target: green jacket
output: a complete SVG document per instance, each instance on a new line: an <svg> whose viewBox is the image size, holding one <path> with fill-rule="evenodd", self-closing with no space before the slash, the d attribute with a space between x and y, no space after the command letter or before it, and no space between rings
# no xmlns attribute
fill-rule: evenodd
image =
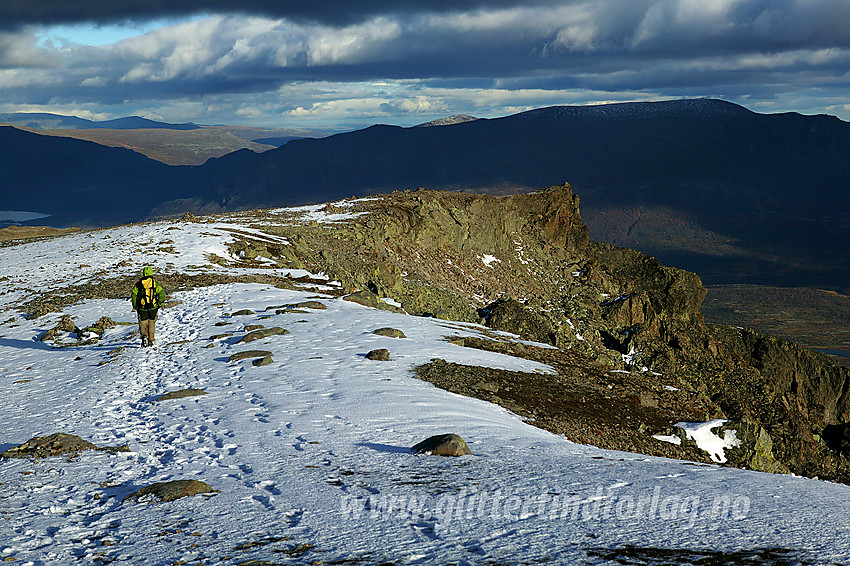
<svg viewBox="0 0 850 566"><path fill-rule="evenodd" d="M133 308L135 311L143 310L147 311L156 310L165 302L166 294L160 283L151 277L144 277L136 283L132 290L131 297ZM142 307L142 300L145 294L145 279L151 279L151 286L153 290L154 298L154 302L152 306Z"/></svg>

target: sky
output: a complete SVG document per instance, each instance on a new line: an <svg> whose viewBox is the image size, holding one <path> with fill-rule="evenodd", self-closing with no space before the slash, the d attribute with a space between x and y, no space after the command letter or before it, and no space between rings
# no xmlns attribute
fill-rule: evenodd
<svg viewBox="0 0 850 566"><path fill-rule="evenodd" d="M850 121L850 0L414 0L405 2L386 0L211 0L86 0L5 0L0 3L0 112L51 112L98 120L133 115L164 121L280 127L355 128L378 123L412 125L456 114L495 117L546 106L709 97L733 101L757 112L826 113Z"/></svg>

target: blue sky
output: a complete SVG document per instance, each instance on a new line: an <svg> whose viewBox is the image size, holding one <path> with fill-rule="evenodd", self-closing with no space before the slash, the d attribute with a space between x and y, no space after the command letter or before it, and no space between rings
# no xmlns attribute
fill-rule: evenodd
<svg viewBox="0 0 850 566"><path fill-rule="evenodd" d="M543 106L702 97L724 98L759 112L827 113L850 121L850 2L843 0L472 0L365 1L213 0L46 2L7 0L0 4L0 112L53 112L97 119L134 115L173 122L221 123L276 127L361 127L376 123L411 125L454 114L494 117Z"/></svg>

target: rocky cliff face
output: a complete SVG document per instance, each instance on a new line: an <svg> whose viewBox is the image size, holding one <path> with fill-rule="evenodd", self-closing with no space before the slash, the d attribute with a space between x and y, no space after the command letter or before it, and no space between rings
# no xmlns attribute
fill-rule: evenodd
<svg viewBox="0 0 850 566"><path fill-rule="evenodd" d="M697 275L666 266L638 252L590 241L579 211L579 200L567 184L528 194L503 197L420 190L395 193L381 198L325 207L328 213L344 213L344 222L279 227L292 245L273 247L245 236L234 242L234 251L247 260L258 254L275 258L279 265L321 270L382 308L402 308L412 314L483 324L557 347L559 355L533 346L514 353L553 363L561 377L547 383L516 375L483 375L474 368L438 366L423 369L419 374L443 387L488 399L536 416L536 424L600 446L709 461L673 426L676 422L725 418L725 430L734 430L740 445L725 451L731 465L773 472L789 472L850 482L850 372L824 356L792 343L749 330L705 324L699 309L706 292ZM679 447L652 439L652 434L678 434L683 442ZM500 348L497 334L493 344L463 344L470 347ZM605 432L604 427L617 426L617 433ZM619 415L610 415L611 407L619 407Z"/></svg>

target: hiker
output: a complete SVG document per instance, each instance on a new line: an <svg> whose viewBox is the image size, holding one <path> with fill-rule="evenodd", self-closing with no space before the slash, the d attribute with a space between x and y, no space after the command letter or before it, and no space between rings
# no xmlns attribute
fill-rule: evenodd
<svg viewBox="0 0 850 566"><path fill-rule="evenodd" d="M141 335L142 347L154 345L154 331L158 310L165 300L165 291L158 281L153 278L153 268L148 266L143 268L142 277L132 289L131 297L133 308L138 313L139 329Z"/></svg>

